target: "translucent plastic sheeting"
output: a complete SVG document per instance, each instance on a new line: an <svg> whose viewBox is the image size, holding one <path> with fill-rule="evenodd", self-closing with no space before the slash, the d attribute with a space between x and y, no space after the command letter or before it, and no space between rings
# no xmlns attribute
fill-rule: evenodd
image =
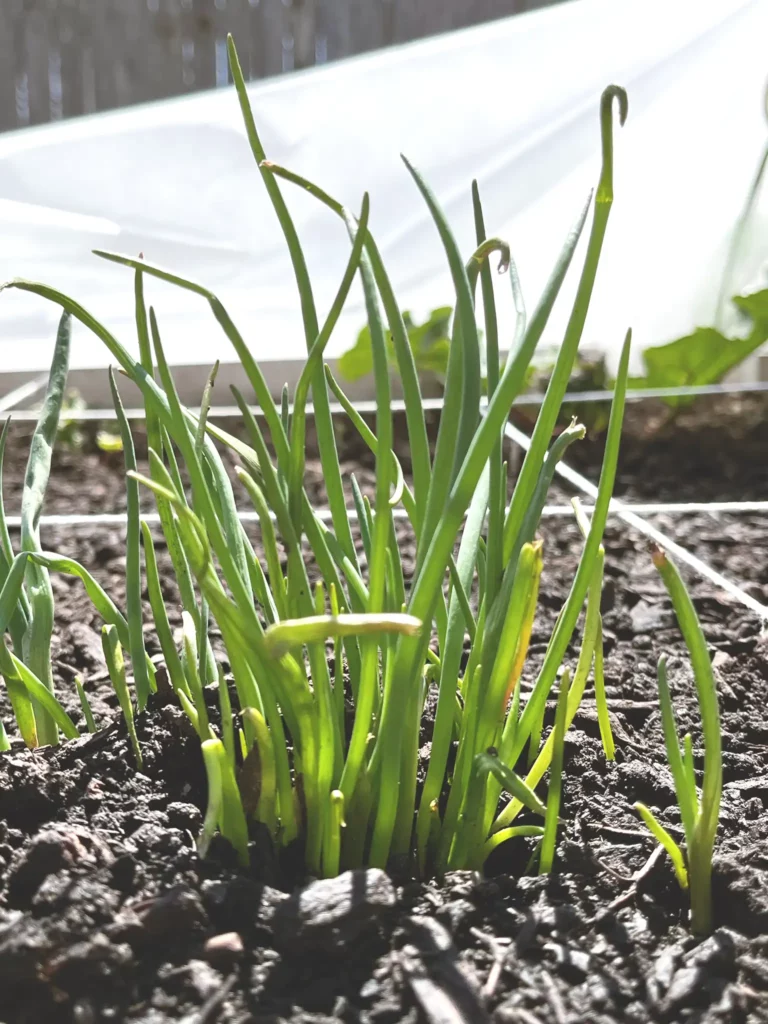
<svg viewBox="0 0 768 1024"><path fill-rule="evenodd" d="M431 183L467 255L473 248L470 179L479 179L489 232L510 240L530 308L534 305L563 241L599 171L598 105L602 88L613 81L629 91L628 123L616 132L616 200L584 343L614 355L629 325L635 330L635 353L711 321L729 240L767 138L762 99L768 70L768 2L764 0L577 0L562 5L251 86L250 95L268 155L311 178L356 210L365 188L371 194L371 222L401 304L418 316L451 301L452 292L436 230L398 154L404 151ZM295 288L286 249L246 143L232 88L0 136L0 279L22 276L43 280L73 295L130 344L134 338L131 273L90 256L95 246L138 255L200 280L220 295L260 361L298 362L305 352ZM148 287L172 361L179 365L227 361L231 352L202 299L155 283ZM39 370L48 364L58 311L36 297L7 291L0 296L0 340L4 370ZM305 249L322 317L338 285L349 245L342 223L306 195L284 185ZM365 320L361 293L355 290L330 345L329 357L348 348ZM737 269L736 285L758 281L768 232L753 232ZM76 334L72 365L81 368L107 365L107 352L82 328ZM573 270L543 343L557 345L576 281ZM509 339L511 303L506 279L498 278L503 339Z"/></svg>

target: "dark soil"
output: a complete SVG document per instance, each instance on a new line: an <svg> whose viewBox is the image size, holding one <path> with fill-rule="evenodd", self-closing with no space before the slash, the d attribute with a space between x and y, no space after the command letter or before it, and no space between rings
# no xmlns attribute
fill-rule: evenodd
<svg viewBox="0 0 768 1024"><path fill-rule="evenodd" d="M768 399L761 393L700 398L691 406L675 412L661 402L628 402L615 493L616 497L651 502L673 502L731 500L765 500L768 496ZM569 448L568 461L596 481L603 450L603 436L590 436L589 442ZM572 409L577 416L580 406Z"/></svg>
<svg viewBox="0 0 768 1024"><path fill-rule="evenodd" d="M223 842L202 862L194 849L207 797L198 742L177 708L157 695L137 723L145 764L139 774L106 677L96 618L78 581L57 576L56 672L59 695L82 727L72 676L82 672L101 731L58 748L0 754L0 1019L8 1024L48 1021L225 1024L419 1024L537 1024L768 1021L768 642L755 615L710 584L686 573L712 649L720 683L725 781L715 886L716 933L702 943L692 941L685 927L686 905L670 869L631 809L638 798L651 806L674 834L680 825L662 740L655 681L655 659L667 652L679 727L691 730L698 751L698 719L690 670L672 612L642 539L612 519L606 534L606 681L617 748L616 763L606 764L600 743L592 693L588 692L567 742L563 832L552 877L522 875L530 850L522 841L499 848L484 878L459 872L441 882L417 883L371 871L301 888L290 873L278 871L256 840L251 874L237 871ZM756 422L748 443L705 431L698 449L690 426L675 457L671 441L645 444L635 432L625 447L621 486L628 495L657 499L768 497L763 456L753 458L763 428ZM672 537L768 602L768 537L762 517L696 515L655 520ZM120 464L87 446L85 451L58 454L47 511L115 511L124 508ZM545 570L526 681L531 684L575 568L581 541L570 519L544 520ZM121 528L44 529L44 544L84 562L121 605L125 594ZM15 512L23 458L14 441L6 469L9 512ZM599 440L580 455L580 469L597 479ZM322 473L311 463L307 478L321 495ZM3 693L0 711L10 732L11 717ZM175 589L169 581L165 595L175 608ZM360 454L349 444L350 468Z"/></svg>
<svg viewBox="0 0 768 1024"><path fill-rule="evenodd" d="M679 411L672 420L671 410L660 402L628 402L615 493L616 497L641 501L670 502L721 500L760 500L768 498L768 397L758 394L699 399L693 407ZM80 431L80 444L57 443L47 499L47 510L59 513L124 513L126 501L122 454L101 451L96 444L98 425L86 422ZM5 464L4 496L9 513L18 509L32 426L28 423L12 424ZM337 443L344 474L374 467L374 461L349 424L340 419L336 421ZM590 429L586 440L569 448L567 462L597 483L603 452L603 434ZM306 486L311 499L319 504L325 500L322 471L317 460L307 461ZM140 423L132 423L141 472L146 470L146 436ZM403 430L396 431L396 452L407 475L410 468L409 448ZM511 417L521 429L530 433L535 413L528 407L518 407ZM233 433L242 434L238 421L227 420L219 424ZM438 421L436 412L427 413L430 436L435 434ZM519 449L511 445L507 451L513 467L520 458ZM151 494L141 491L142 508L153 508ZM569 410L578 417L589 407L574 405ZM313 442L311 420L307 427L310 450ZM225 464L234 466L234 458L224 451ZM563 496L556 489L551 500ZM402 418L397 418L395 426L402 427ZM584 417L589 429L590 416Z"/></svg>

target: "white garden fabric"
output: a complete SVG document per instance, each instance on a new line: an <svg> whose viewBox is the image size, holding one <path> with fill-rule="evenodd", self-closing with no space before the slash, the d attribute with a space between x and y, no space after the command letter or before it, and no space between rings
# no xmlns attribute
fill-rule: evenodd
<svg viewBox="0 0 768 1024"><path fill-rule="evenodd" d="M563 241L599 170L599 98L605 84L620 83L629 93L629 116L624 129L615 128L615 204L583 344L615 354L628 325L634 328L636 353L711 321L729 240L768 135L763 103L768 67L768 0L576 0L559 6L254 85L249 92L267 152L358 210L364 188L371 194L371 223L401 303L416 316L451 301L450 281L436 231L399 155L402 150L427 177L467 254L474 248L469 182L479 180L489 232L507 238L517 261L529 309L534 306ZM228 89L0 136L0 280L18 275L46 281L73 295L133 346L132 274L89 255L96 246L145 257L203 282L220 296L277 388L305 353L298 302L285 246L244 137L234 89ZM173 364L190 365L234 358L203 300L153 282L149 288ZM3 370L41 369L49 362L58 311L32 295L0 293L0 349ZM336 291L349 246L341 221L287 184L285 188L305 249L322 317ZM768 253L768 201L764 198L737 269L735 287L758 284ZM335 356L351 344L364 319L361 293L355 289L328 350ZM104 367L108 354L87 331L76 330L73 367ZM543 341L557 345L577 279L573 270ZM511 304L506 280L498 278L503 340L509 340Z"/></svg>

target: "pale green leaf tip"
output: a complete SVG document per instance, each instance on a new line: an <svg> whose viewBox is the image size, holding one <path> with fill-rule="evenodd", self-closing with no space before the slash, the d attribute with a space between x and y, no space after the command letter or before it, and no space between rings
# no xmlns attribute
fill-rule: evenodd
<svg viewBox="0 0 768 1024"><path fill-rule="evenodd" d="M626 91L623 87L613 84L605 88L602 95L601 102L602 113L610 115L612 109L614 100L618 101L619 115L619 123L621 127L625 124L628 113L628 96Z"/></svg>

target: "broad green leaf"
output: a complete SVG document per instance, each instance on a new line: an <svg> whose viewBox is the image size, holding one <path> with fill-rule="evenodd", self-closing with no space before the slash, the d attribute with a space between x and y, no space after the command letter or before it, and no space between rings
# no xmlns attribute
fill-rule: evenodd
<svg viewBox="0 0 768 1024"><path fill-rule="evenodd" d="M714 327L699 327L690 334L663 345L646 349L643 356L646 368L646 376L641 383L648 387L699 386L716 383L768 340L768 288L748 295L736 296L732 299L735 306L753 322L747 337L729 338ZM685 406L695 399L688 397L676 397L665 400L672 406Z"/></svg>
<svg viewBox="0 0 768 1024"><path fill-rule="evenodd" d="M757 292L746 295L735 296L732 300L735 306L752 320L756 326L762 327L768 337L768 288Z"/></svg>
<svg viewBox="0 0 768 1024"><path fill-rule="evenodd" d="M343 377L350 381L355 381L372 373L373 367L373 357L371 343L370 330L367 323L359 333L353 347L342 354L338 362L339 371Z"/></svg>
<svg viewBox="0 0 768 1024"><path fill-rule="evenodd" d="M449 326L453 311L452 307L445 306L434 309L422 324L415 323L410 312L404 310L402 317L417 371L421 373L431 372L441 377L446 374L450 345ZM340 374L351 382L373 373L373 359L370 330L367 324L358 334L355 344L339 358L338 365ZM388 330L386 338L388 359L392 367L397 369L397 359L392 334Z"/></svg>
<svg viewBox="0 0 768 1024"><path fill-rule="evenodd" d="M667 387L710 384L716 382L730 369L737 365L768 338L768 332L764 335L752 335L745 339L730 339L711 326L697 329L691 334L662 346L645 349L644 358L647 372L645 382L648 387Z"/></svg>

